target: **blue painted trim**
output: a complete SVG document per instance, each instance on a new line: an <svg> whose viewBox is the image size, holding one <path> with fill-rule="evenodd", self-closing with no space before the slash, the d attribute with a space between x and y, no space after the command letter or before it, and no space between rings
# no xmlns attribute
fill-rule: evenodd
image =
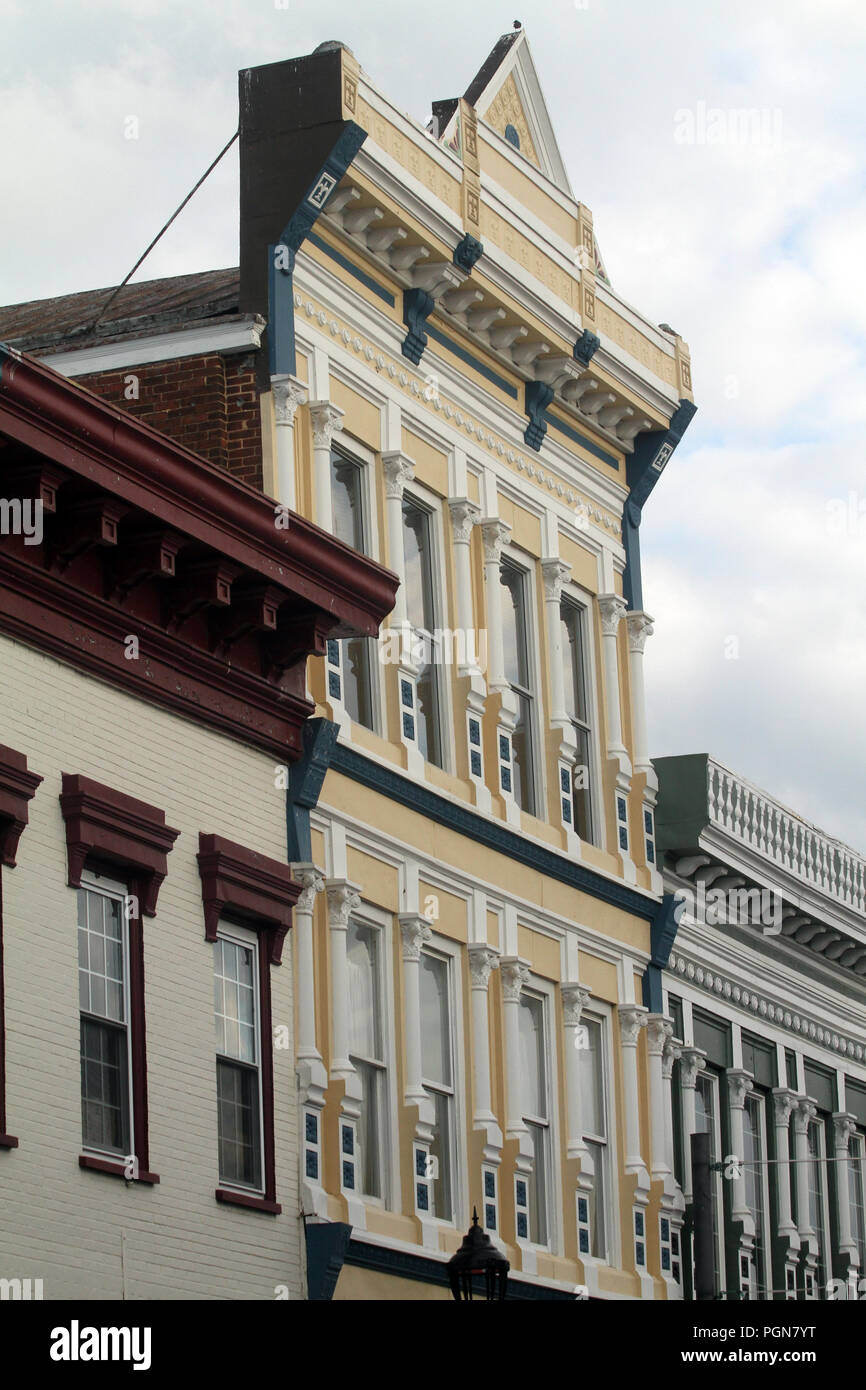
<svg viewBox="0 0 866 1390"><path fill-rule="evenodd" d="M323 718L307 719L303 727L303 756L290 766L286 805L287 835L287 863L310 862L312 857L310 827L310 812L317 804L322 785L336 745L339 727L336 723Z"/></svg>
<svg viewBox="0 0 866 1390"><path fill-rule="evenodd" d="M403 302L403 319L409 331L401 346L402 354L415 365L419 365L428 341L426 330L427 321L435 306L435 301L429 293L418 287L404 291Z"/></svg>
<svg viewBox="0 0 866 1390"><path fill-rule="evenodd" d="M462 347L439 329L428 323L426 329L428 337L445 347L468 365L472 366L480 374L516 401L518 397L518 390L479 359Z"/></svg>
<svg viewBox="0 0 866 1390"><path fill-rule="evenodd" d="M629 608L638 612L643 606L639 537L639 530L643 506L675 449L681 440L698 408L691 402L681 398L667 429L654 431L638 436L633 454L626 460L626 474L629 491L623 518L623 542L626 554L626 568L623 579L624 595Z"/></svg>
<svg viewBox="0 0 866 1390"><path fill-rule="evenodd" d="M307 1297L309 1301L331 1301L350 1245L351 1225L337 1222L305 1222L305 1232L307 1263Z"/></svg>
<svg viewBox="0 0 866 1390"><path fill-rule="evenodd" d="M573 346L573 358L585 366L589 366L592 357L600 345L600 338L589 330L585 328Z"/></svg>
<svg viewBox="0 0 866 1390"><path fill-rule="evenodd" d="M618 471L620 462L611 454L582 433L555 416L549 415L547 419L547 424L579 445L591 454Z"/></svg>
<svg viewBox="0 0 866 1390"><path fill-rule="evenodd" d="M476 263L483 253L483 243L467 233L456 246L453 253L453 263L468 274L472 271Z"/></svg>
<svg viewBox="0 0 866 1390"><path fill-rule="evenodd" d="M668 963L677 933L683 902L674 894L666 892L651 924L651 961L643 978L643 1003L652 1013L661 1013L663 1009L662 974Z"/></svg>
<svg viewBox="0 0 866 1390"><path fill-rule="evenodd" d="M526 383L524 401L526 414L529 420L524 433L524 442L537 452L540 448L547 430L546 411L554 395L554 388L547 383L538 380Z"/></svg>
<svg viewBox="0 0 866 1390"><path fill-rule="evenodd" d="M623 884L607 879L580 863L568 859L525 838L498 822L488 820L468 808L448 800L429 788L411 781L395 771L369 759L348 745L337 743L331 761L332 768L386 797L530 868L648 921L655 917L659 906L656 900L645 897Z"/></svg>
<svg viewBox="0 0 866 1390"><path fill-rule="evenodd" d="M401 1278L443 1287L449 1287L447 1264L406 1251L392 1249L350 1239L345 1257L345 1264ZM505 1300L577 1301L575 1294L528 1283L509 1274ZM477 1296L483 1297L480 1280L477 1285Z"/></svg>
<svg viewBox="0 0 866 1390"><path fill-rule="evenodd" d="M328 256L392 308L395 303L395 296L391 293L374 278L359 267L316 233L310 232L307 239L315 246Z"/></svg>

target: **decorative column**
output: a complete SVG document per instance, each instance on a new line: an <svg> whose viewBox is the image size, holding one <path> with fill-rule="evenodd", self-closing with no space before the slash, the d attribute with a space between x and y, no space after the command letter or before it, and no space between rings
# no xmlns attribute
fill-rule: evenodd
<svg viewBox="0 0 866 1390"><path fill-rule="evenodd" d="M571 566L557 557L542 560L541 564L544 586L545 604L547 619L551 699L550 725L561 729L569 744L574 742L571 722L567 715L565 701L564 668L561 634L561 601L562 585L571 575Z"/></svg>
<svg viewBox="0 0 866 1390"><path fill-rule="evenodd" d="M746 1096L753 1088L752 1076L744 1070L731 1068L726 1073L728 1089L731 1155L741 1161L733 1165L732 1188L732 1219L739 1229L736 1276L741 1294L747 1298L751 1294L754 1269L754 1221L746 1199L746 1186L742 1163L744 1156L744 1109Z"/></svg>
<svg viewBox="0 0 866 1390"><path fill-rule="evenodd" d="M469 658L468 643L469 632L473 634L472 657L458 666L458 675L462 677L483 674L484 666L476 629L472 600L470 552L472 530L480 519L480 506L469 498L455 498L448 501L451 518L454 548L457 613L458 626L467 637L466 657Z"/></svg>
<svg viewBox="0 0 866 1390"><path fill-rule="evenodd" d="M303 1211L327 1218L328 1200L323 1185L324 1134L323 1117L328 1080L327 1073L316 1043L315 986L313 939L313 919L316 895L324 889L325 879L313 863L302 862L291 865L294 880L301 883L302 890L293 910L297 996L296 1029L297 1042L296 1067L300 1111L299 1178Z"/></svg>
<svg viewBox="0 0 866 1390"><path fill-rule="evenodd" d="M672 1092L672 1076L674 1063L681 1055L682 1048L674 1042L672 1030L666 1034L662 1055L662 1075L664 1087L665 1131L665 1143L666 1163L672 1175L676 1172L674 1142Z"/></svg>
<svg viewBox="0 0 866 1390"><path fill-rule="evenodd" d="M501 690L508 688L504 672L500 570L502 545L510 538L511 527L497 517L483 519L478 523L481 529L484 551L489 664L488 684L491 689Z"/></svg>
<svg viewBox="0 0 866 1390"><path fill-rule="evenodd" d="M522 1086L519 1023L520 996L524 985L529 977L529 963L516 956L501 957L500 965L506 1045L506 1138L522 1140L526 1135L522 1114Z"/></svg>
<svg viewBox="0 0 866 1390"><path fill-rule="evenodd" d="M333 1051L330 1073L332 1079L345 1079L356 1075L349 1057L349 1006L347 936L350 917L361 901L357 886L346 880L327 880L326 885L328 906L331 962Z"/></svg>
<svg viewBox="0 0 866 1390"><path fill-rule="evenodd" d="M400 583L390 621L391 626L401 626L408 621L405 587L405 567L402 504L405 485L414 479L415 462L400 450L387 451L381 455L386 495L386 509L388 533L388 563L393 572L398 575Z"/></svg>
<svg viewBox="0 0 866 1390"><path fill-rule="evenodd" d="M706 1068L706 1053L701 1049L691 1046L683 1046L680 1058L680 1070L682 1094L683 1132L684 1153L683 1158L683 1192L687 1203L692 1202L692 1180L690 1146L690 1137L696 1130L695 1088L698 1073Z"/></svg>
<svg viewBox="0 0 866 1390"><path fill-rule="evenodd" d="M856 1130L856 1120L854 1116L844 1112L832 1114L836 1179L835 1183L839 1253L847 1263L847 1268L843 1276L847 1278L847 1272L859 1264L859 1254L852 1232L849 1194L848 1167L849 1139ZM861 1278L865 1271L860 1270Z"/></svg>
<svg viewBox="0 0 866 1390"><path fill-rule="evenodd" d="M313 939L313 919L316 895L325 887L325 880L321 870L311 863L296 863L291 866L293 879L302 884L302 890L293 910L294 936L296 947L297 1011L297 1063L323 1062L316 1044L315 986Z"/></svg>
<svg viewBox="0 0 866 1390"><path fill-rule="evenodd" d="M797 1283L796 1272L800 1247L799 1235L792 1217L791 1184L791 1164L787 1161L789 1157L789 1127L791 1116L800 1101L795 1092L783 1088L772 1090L775 1137L778 1224L777 1233L783 1249L783 1284L787 1299L797 1299Z"/></svg>
<svg viewBox="0 0 866 1390"><path fill-rule="evenodd" d="M648 1012L645 1007L632 1004L620 1004L617 1009L620 1021L626 1128L626 1151L625 1172L638 1174L648 1188L648 1179L640 1145L637 1054L638 1041L641 1029L647 1024Z"/></svg>
<svg viewBox="0 0 866 1390"><path fill-rule="evenodd" d="M583 1138L582 1087L582 1062L581 1053L584 1034L581 1030L582 1012L591 996L591 990L577 982L563 982L560 987L562 1000L565 1043L567 1101L567 1154L569 1159L577 1158L581 1160L581 1171L591 1171L591 1160Z"/></svg>
<svg viewBox="0 0 866 1390"><path fill-rule="evenodd" d="M646 1019L649 1069L649 1086L651 1117L651 1176L653 1181L667 1182L672 1174L667 1157L667 1137L663 1057L666 1044L673 1034L673 1022L661 1014L649 1014Z"/></svg>
<svg viewBox="0 0 866 1390"><path fill-rule="evenodd" d="M648 748L643 661L646 640L654 631L653 620L648 613L631 611L626 613L626 620L630 660L633 736L634 770L643 774L652 780L654 791L656 787L655 773L649 757Z"/></svg>
<svg viewBox="0 0 866 1390"><path fill-rule="evenodd" d="M488 996L488 988L491 971L499 965L499 952L485 943L473 942L467 946L471 978L473 1040L473 1063L475 1102L473 1125L490 1133L491 1126L499 1127L491 1107L490 1054Z"/></svg>
<svg viewBox="0 0 866 1390"><path fill-rule="evenodd" d="M328 532L333 532L333 517L331 497L331 464L330 459L333 434L341 428L344 412L326 400L310 402L309 410L313 429L315 495L315 523Z"/></svg>
<svg viewBox="0 0 866 1390"><path fill-rule="evenodd" d="M617 760L621 769L630 775L631 770L622 738L622 733L617 644L617 632L620 620L627 611L625 599L615 593L598 596L598 604L602 623L608 739L607 751L609 757Z"/></svg>
<svg viewBox="0 0 866 1390"><path fill-rule="evenodd" d="M419 1110L429 1106L432 1125L432 1105L422 1087L421 1011L420 1000L420 958L422 946L431 939L432 931L428 918L416 913L403 913L398 916L401 934L405 1003L406 1087L404 1095L404 1104L419 1106Z"/></svg>
<svg viewBox="0 0 866 1390"><path fill-rule="evenodd" d="M307 385L297 377L290 375L276 375L271 378L275 415L277 467L277 501L291 510L296 510L294 426L295 416L298 406L306 403L308 396Z"/></svg>

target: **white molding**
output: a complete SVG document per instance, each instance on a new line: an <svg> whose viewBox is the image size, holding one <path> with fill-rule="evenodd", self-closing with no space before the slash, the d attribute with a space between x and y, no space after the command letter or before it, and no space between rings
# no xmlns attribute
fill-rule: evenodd
<svg viewBox="0 0 866 1390"><path fill-rule="evenodd" d="M70 377L210 353L240 353L260 348L265 322L257 316L247 316L243 321L226 324L213 324L161 334L130 338L124 341L71 351L36 354L42 363L65 376Z"/></svg>

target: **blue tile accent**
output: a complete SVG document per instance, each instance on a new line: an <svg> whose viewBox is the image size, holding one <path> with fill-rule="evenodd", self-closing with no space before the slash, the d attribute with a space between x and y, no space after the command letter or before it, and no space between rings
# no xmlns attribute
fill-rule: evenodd
<svg viewBox="0 0 866 1390"><path fill-rule="evenodd" d="M488 1230L496 1230L496 1209L494 1204L485 1204L485 1225Z"/></svg>
<svg viewBox="0 0 866 1390"><path fill-rule="evenodd" d="M579 1230L579 1254L588 1254L590 1249L589 1240L589 1234L585 1228Z"/></svg>
<svg viewBox="0 0 866 1390"><path fill-rule="evenodd" d="M507 768L500 768L501 786L503 791L511 792L512 788L512 780L511 771Z"/></svg>
<svg viewBox="0 0 866 1390"><path fill-rule="evenodd" d="M469 720L469 742L475 746L480 746L481 739L480 734L480 723L476 720Z"/></svg>
<svg viewBox="0 0 866 1390"><path fill-rule="evenodd" d="M332 665L340 665L340 650L338 641L330 638L327 643L327 654L328 660Z"/></svg>
<svg viewBox="0 0 866 1390"><path fill-rule="evenodd" d="M339 674L333 671L328 671L328 690L331 697L339 699L341 695L341 682Z"/></svg>
<svg viewBox="0 0 866 1390"><path fill-rule="evenodd" d="M317 1116L306 1112L305 1119L305 1137L308 1142L316 1143L318 1140L318 1127Z"/></svg>
<svg viewBox="0 0 866 1390"><path fill-rule="evenodd" d="M371 276L367 274L340 252L315 233L309 233L307 239L320 250L391 307L395 304L395 297Z"/></svg>
<svg viewBox="0 0 866 1390"><path fill-rule="evenodd" d="M350 1155L354 1155L354 1132L352 1126L342 1126L342 1152Z"/></svg>
<svg viewBox="0 0 866 1390"><path fill-rule="evenodd" d="M648 810L644 808L644 820L645 830L648 835L653 835L653 820L652 813Z"/></svg>
<svg viewBox="0 0 866 1390"><path fill-rule="evenodd" d="M506 763L510 762L511 756L510 742L506 735L499 735L499 755L501 760Z"/></svg>
<svg viewBox="0 0 866 1390"><path fill-rule="evenodd" d="M415 728L413 716L404 712L402 719L403 735L410 740L414 740L415 736Z"/></svg>
<svg viewBox="0 0 866 1390"><path fill-rule="evenodd" d="M518 1206L526 1206L527 1202L527 1187L524 1180L517 1180L516 1185L516 1201Z"/></svg>
<svg viewBox="0 0 866 1390"><path fill-rule="evenodd" d="M354 1164L350 1162L344 1162L342 1166L343 1180L343 1187L348 1190L354 1190L355 1184L355 1171Z"/></svg>
<svg viewBox="0 0 866 1390"><path fill-rule="evenodd" d="M627 821L627 807L625 799L621 796L617 796L617 811L618 819L623 822Z"/></svg>
<svg viewBox="0 0 866 1390"><path fill-rule="evenodd" d="M655 863L655 855L653 842L648 840L646 843L647 855L648 863L653 864Z"/></svg>
<svg viewBox="0 0 866 1390"><path fill-rule="evenodd" d="M664 1242L668 1242L670 1237L670 1223L668 1218L662 1218L660 1224L661 1240Z"/></svg>
<svg viewBox="0 0 866 1390"><path fill-rule="evenodd" d="M643 1212L637 1210L634 1214L634 1222L635 1234L642 1237L645 1233L644 1226L644 1217Z"/></svg>
<svg viewBox="0 0 866 1390"><path fill-rule="evenodd" d="M589 1218L588 1207L588 1203L586 1198L582 1197L578 1199L578 1220L580 1224L586 1224Z"/></svg>
<svg viewBox="0 0 866 1390"><path fill-rule="evenodd" d="M525 1213L518 1213L517 1218L517 1236L521 1239L528 1239L528 1222Z"/></svg>
<svg viewBox="0 0 866 1390"><path fill-rule="evenodd" d="M669 1271L671 1262L669 1250L665 1247L663 1247L661 1253L661 1267L663 1271Z"/></svg>
<svg viewBox="0 0 866 1390"><path fill-rule="evenodd" d="M565 823L570 825L572 821L572 809L570 800L566 798L563 798L561 804L562 814L562 818Z"/></svg>
<svg viewBox="0 0 866 1390"><path fill-rule="evenodd" d="M427 1156L424 1150L419 1148L415 1152L415 1157L416 1175L424 1177L426 1174L426 1160Z"/></svg>
<svg viewBox="0 0 866 1390"><path fill-rule="evenodd" d="M306 1150L306 1157L305 1169L307 1178L318 1179L318 1156L314 1151Z"/></svg>
<svg viewBox="0 0 866 1390"><path fill-rule="evenodd" d="M426 328L428 338L434 340L447 349L510 397L516 400L518 396L517 388L490 368L481 360L465 349L437 327L428 322Z"/></svg>
<svg viewBox="0 0 866 1390"><path fill-rule="evenodd" d="M562 792L570 792L570 774L568 768L562 767L560 770L560 784Z"/></svg>
<svg viewBox="0 0 866 1390"><path fill-rule="evenodd" d="M470 765L472 776L482 777L482 765L480 753L474 750L470 750Z"/></svg>
<svg viewBox="0 0 866 1390"><path fill-rule="evenodd" d="M636 1259L636 1265L644 1267L645 1265L645 1250L643 1242L639 1241L635 1245Z"/></svg>
<svg viewBox="0 0 866 1390"><path fill-rule="evenodd" d="M425 1211L429 1211L429 1198L427 1185L422 1183L416 1184L417 1194L417 1206L419 1210Z"/></svg>
<svg viewBox="0 0 866 1390"><path fill-rule="evenodd" d="M401 703L409 708L413 708L414 702L413 688L411 682L401 679Z"/></svg>
<svg viewBox="0 0 866 1390"><path fill-rule="evenodd" d="M674 1255L678 1256L680 1252L679 1235L677 1232L672 1232L671 1239L671 1247Z"/></svg>
<svg viewBox="0 0 866 1390"><path fill-rule="evenodd" d="M619 832L619 844L622 849L627 851L628 847L628 836L626 827L620 825Z"/></svg>
<svg viewBox="0 0 866 1390"><path fill-rule="evenodd" d="M491 1198L495 1198L495 1175L489 1171L484 1173L484 1196Z"/></svg>

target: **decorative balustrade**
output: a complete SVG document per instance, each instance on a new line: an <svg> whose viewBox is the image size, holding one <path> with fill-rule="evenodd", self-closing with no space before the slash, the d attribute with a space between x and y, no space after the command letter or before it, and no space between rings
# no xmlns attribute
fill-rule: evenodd
<svg viewBox="0 0 866 1390"><path fill-rule="evenodd" d="M866 859L847 846L829 837L792 813L771 797L713 760L707 759L707 803L710 822L825 895L861 913L866 912Z"/></svg>

